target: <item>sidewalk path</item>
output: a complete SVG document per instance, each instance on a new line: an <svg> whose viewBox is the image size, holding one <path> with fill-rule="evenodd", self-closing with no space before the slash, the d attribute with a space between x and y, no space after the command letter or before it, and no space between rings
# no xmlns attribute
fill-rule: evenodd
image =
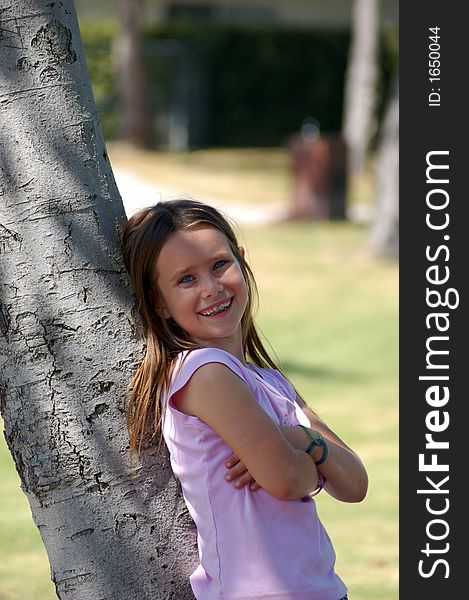
<svg viewBox="0 0 469 600"><path fill-rule="evenodd" d="M191 196L188 192L162 185L156 185L146 182L129 172L113 168L114 176L123 201L127 216L142 208L152 205L164 199L183 198L190 198ZM230 204L223 201L206 196L197 196L197 199L216 207L236 222L254 224L264 224L277 221L286 215L287 205L264 205L260 207L252 207L241 204L237 205Z"/></svg>
<svg viewBox="0 0 469 600"><path fill-rule="evenodd" d="M142 208L155 204L160 200L179 198L191 198L189 192L166 186L151 184L127 171L114 168L113 170L117 185L123 201L127 216ZM287 216L288 204L277 204L257 206L247 206L241 202L236 205L211 197L198 195L197 199L205 202L217 208L230 218L239 223L260 225L277 222ZM352 222L366 224L372 220L372 207L366 204L349 207L347 218Z"/></svg>

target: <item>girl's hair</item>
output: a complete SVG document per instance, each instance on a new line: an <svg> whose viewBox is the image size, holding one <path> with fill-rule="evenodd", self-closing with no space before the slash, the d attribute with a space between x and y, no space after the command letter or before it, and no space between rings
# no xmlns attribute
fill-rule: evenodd
<svg viewBox="0 0 469 600"><path fill-rule="evenodd" d="M155 266L160 252L170 236L177 231L184 231L201 224L216 228L226 237L230 248L241 268L248 290L248 302L241 321L244 356L257 366L277 368L262 343L253 322L253 310L258 294L252 271L240 252L235 233L226 219L213 207L191 199L161 201L154 206L142 210L132 216L123 228L123 252L125 265L132 282L144 328L146 343L144 356L131 382L129 400L127 408L127 424L130 436L131 459L136 451L140 452L143 443L147 438L160 432L163 407L161 403L167 391L177 355L182 351L199 347L172 318L166 319L157 314L161 301L155 279Z"/></svg>

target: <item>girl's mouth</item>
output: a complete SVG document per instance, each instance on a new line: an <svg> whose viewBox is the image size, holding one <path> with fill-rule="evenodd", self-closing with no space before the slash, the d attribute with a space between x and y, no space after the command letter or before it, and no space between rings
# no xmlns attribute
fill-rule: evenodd
<svg viewBox="0 0 469 600"><path fill-rule="evenodd" d="M231 298L209 310L204 311L200 311L199 314L206 317L211 317L225 313L231 306L233 298Z"/></svg>

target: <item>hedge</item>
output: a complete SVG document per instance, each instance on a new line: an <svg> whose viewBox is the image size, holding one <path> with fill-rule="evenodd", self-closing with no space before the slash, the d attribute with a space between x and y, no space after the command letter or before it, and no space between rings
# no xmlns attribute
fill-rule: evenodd
<svg viewBox="0 0 469 600"><path fill-rule="evenodd" d="M350 36L348 31L249 29L182 23L166 24L146 28L144 36L145 71L147 77L149 101L156 130L174 93L171 73L174 66L185 69L187 81L185 95L192 123L191 142L193 146L275 146L284 144L288 137L299 129L304 118L313 117L319 121L322 132L336 132L341 130L344 79ZM103 129L108 139L117 136L118 114L115 81L116 66L112 56L112 42L118 28L115 23L105 21L81 22L82 40ZM389 81L397 62L397 33L388 31L381 34L379 98L379 110L382 111Z"/></svg>

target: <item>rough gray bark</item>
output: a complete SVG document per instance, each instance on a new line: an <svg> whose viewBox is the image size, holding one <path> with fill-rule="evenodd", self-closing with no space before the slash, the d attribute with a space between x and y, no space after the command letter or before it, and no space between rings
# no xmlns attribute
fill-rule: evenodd
<svg viewBox="0 0 469 600"><path fill-rule="evenodd" d="M370 236L371 246L376 254L383 257L397 258L399 254L399 91L398 74L396 72L387 105L378 150L376 173L376 184L377 196L374 219L372 225Z"/></svg>
<svg viewBox="0 0 469 600"><path fill-rule="evenodd" d="M118 0L120 30L114 45L114 50L117 61L118 89L120 108L120 137L139 147L148 146L150 139L150 126L146 100L146 88L143 64L141 20L143 12L143 0Z"/></svg>
<svg viewBox="0 0 469 600"><path fill-rule="evenodd" d="M352 19L352 37L346 76L344 100L344 117L343 134L348 147L348 166L350 175L359 174L363 171L367 152L372 134L375 127L375 117L374 113L376 101L377 69L378 13L378 0L354 0Z"/></svg>
<svg viewBox="0 0 469 600"><path fill-rule="evenodd" d="M72 1L0 0L0 270L0 407L4 420L5 434L33 514L45 544L58 597L76 600L145 600L193 598L187 579L194 565L195 536L167 460L153 448L134 466L129 466L128 445L123 412L123 392L141 352L132 294L120 255L118 228L126 218L105 151L88 79Z"/></svg>

